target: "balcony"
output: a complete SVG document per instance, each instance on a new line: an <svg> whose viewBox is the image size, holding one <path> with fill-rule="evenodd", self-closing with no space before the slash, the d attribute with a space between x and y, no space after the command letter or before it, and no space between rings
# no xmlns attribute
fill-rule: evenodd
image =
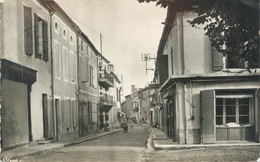
<svg viewBox="0 0 260 162"><path fill-rule="evenodd" d="M102 86L106 88L113 87L114 87L114 80L112 76L108 73L107 72L106 70L101 70L103 71L99 71L99 82L100 86Z"/></svg>
<svg viewBox="0 0 260 162"><path fill-rule="evenodd" d="M108 112L113 106L113 96L106 94L102 94L104 95L100 96L100 109L101 113L103 111Z"/></svg>

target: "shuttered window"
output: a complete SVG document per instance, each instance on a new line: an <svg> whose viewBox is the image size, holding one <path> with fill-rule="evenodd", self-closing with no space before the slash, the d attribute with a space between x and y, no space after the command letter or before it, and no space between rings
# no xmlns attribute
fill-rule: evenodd
<svg viewBox="0 0 260 162"><path fill-rule="evenodd" d="M92 123L97 123L97 104L93 102L92 103Z"/></svg>
<svg viewBox="0 0 260 162"><path fill-rule="evenodd" d="M77 113L78 115L77 110L76 100L75 99L71 99L71 107L72 113L71 111L72 124L73 128L76 128L78 124L78 120Z"/></svg>
<svg viewBox="0 0 260 162"><path fill-rule="evenodd" d="M36 15L38 14L34 14L34 26L35 40L35 58L40 58L39 49L39 26L38 28L39 24L38 23L39 19L38 21L39 17Z"/></svg>
<svg viewBox="0 0 260 162"><path fill-rule="evenodd" d="M62 66L61 59L60 44L56 42L54 44L54 57L55 61L54 59L55 65L54 64L55 70L55 74L60 77L61 75L61 64Z"/></svg>
<svg viewBox="0 0 260 162"><path fill-rule="evenodd" d="M215 49L213 47L212 54L212 69L216 71L219 71L223 69L223 55Z"/></svg>
<svg viewBox="0 0 260 162"><path fill-rule="evenodd" d="M33 54L33 40L32 29L33 31L32 22L32 11L30 7L28 7L24 6L24 49L26 54L30 56Z"/></svg>
<svg viewBox="0 0 260 162"><path fill-rule="evenodd" d="M63 76L65 80L68 80L69 76L69 70L68 55L68 51L65 46L64 48L63 46L62 50L63 64Z"/></svg>
<svg viewBox="0 0 260 162"><path fill-rule="evenodd" d="M70 52L70 56L68 57L70 57L69 62L70 60L70 78L73 83L75 81L74 76L74 54L71 50Z"/></svg>
<svg viewBox="0 0 260 162"><path fill-rule="evenodd" d="M48 55L48 25L47 21L46 21L41 18L36 14L34 14L34 25L35 43L35 58L42 59L46 62L47 62L49 58Z"/></svg>
<svg viewBox="0 0 260 162"><path fill-rule="evenodd" d="M43 31L42 29L43 35L43 59L46 63L47 62L49 57L48 56L48 25L47 21L43 21Z"/></svg>
<svg viewBox="0 0 260 162"><path fill-rule="evenodd" d="M90 64L90 86L93 87L93 68Z"/></svg>
<svg viewBox="0 0 260 162"><path fill-rule="evenodd" d="M89 125L92 124L92 102L90 101L88 101L88 121Z"/></svg>

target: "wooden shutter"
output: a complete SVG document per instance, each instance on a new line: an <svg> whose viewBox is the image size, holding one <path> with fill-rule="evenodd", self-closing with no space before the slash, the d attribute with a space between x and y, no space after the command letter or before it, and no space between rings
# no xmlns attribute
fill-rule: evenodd
<svg viewBox="0 0 260 162"><path fill-rule="evenodd" d="M47 21L43 21L43 29L42 27L43 31L43 59L46 63L48 60L48 25Z"/></svg>
<svg viewBox="0 0 260 162"><path fill-rule="evenodd" d="M35 58L40 58L39 49L39 38L38 23L39 18L36 13L35 15L34 13L34 26L35 40Z"/></svg>
<svg viewBox="0 0 260 162"><path fill-rule="evenodd" d="M257 100L255 111L257 114L255 115L256 119L255 118L256 124L256 141L259 142L260 142L260 89L257 89L256 92L256 102Z"/></svg>
<svg viewBox="0 0 260 162"><path fill-rule="evenodd" d="M24 6L24 45L25 53L28 55L32 55L33 53L33 48L32 27L32 11L30 7L28 7Z"/></svg>
<svg viewBox="0 0 260 162"><path fill-rule="evenodd" d="M213 49L212 52L212 69L216 71L219 71L223 69L223 57L222 53L218 52L217 50Z"/></svg>
<svg viewBox="0 0 260 162"><path fill-rule="evenodd" d="M92 102L90 101L88 101L88 119L90 125L92 122Z"/></svg>
<svg viewBox="0 0 260 162"><path fill-rule="evenodd" d="M97 123L97 104L93 102L92 105L92 123Z"/></svg>
<svg viewBox="0 0 260 162"><path fill-rule="evenodd" d="M215 113L215 91L213 90L207 90L205 91L201 91L200 96L201 94L201 126L202 132L201 136L202 140L202 143L215 143L216 141L216 132Z"/></svg>

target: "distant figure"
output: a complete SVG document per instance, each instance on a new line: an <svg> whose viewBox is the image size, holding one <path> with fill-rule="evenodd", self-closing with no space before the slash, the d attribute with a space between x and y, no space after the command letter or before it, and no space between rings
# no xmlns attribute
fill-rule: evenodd
<svg viewBox="0 0 260 162"><path fill-rule="evenodd" d="M127 133L128 132L128 128L127 121L125 119L122 124L123 129L124 131L122 132Z"/></svg>
<svg viewBox="0 0 260 162"><path fill-rule="evenodd" d="M131 128L133 128L133 122L132 120L130 124Z"/></svg>

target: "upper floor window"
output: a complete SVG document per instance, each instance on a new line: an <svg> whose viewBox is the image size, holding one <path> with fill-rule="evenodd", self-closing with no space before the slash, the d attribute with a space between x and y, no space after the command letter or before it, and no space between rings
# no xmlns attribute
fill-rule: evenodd
<svg viewBox="0 0 260 162"><path fill-rule="evenodd" d="M82 52L83 50L83 41L81 39L81 48L80 46Z"/></svg>
<svg viewBox="0 0 260 162"><path fill-rule="evenodd" d="M32 9L29 7L24 6L24 49L26 54L31 56L33 53L33 33L32 28L33 30L32 23Z"/></svg>
<svg viewBox="0 0 260 162"><path fill-rule="evenodd" d="M88 56L88 46L86 46L86 53Z"/></svg>
<svg viewBox="0 0 260 162"><path fill-rule="evenodd" d="M55 69L55 72L56 76L61 77L62 65L61 61L62 59L60 49L60 44L56 42L54 42L54 52L53 50L54 57L55 67L54 65Z"/></svg>
<svg viewBox="0 0 260 162"><path fill-rule="evenodd" d="M56 21L54 27L56 31L59 31L59 27L57 22Z"/></svg>
<svg viewBox="0 0 260 162"><path fill-rule="evenodd" d="M226 56L222 56L224 55L213 48L212 53L212 69L217 71L220 70L227 68L229 69L236 68L240 69L244 69L248 67L248 65L247 61L244 60L246 59L241 58L240 54L239 53L229 54ZM258 59L260 58L255 58L254 61L251 66L253 68L259 68L259 66Z"/></svg>
<svg viewBox="0 0 260 162"><path fill-rule="evenodd" d="M63 29L63 38L66 39L67 38L67 34L65 29Z"/></svg>
<svg viewBox="0 0 260 162"><path fill-rule="evenodd" d="M68 49L66 47L62 47L62 51L63 65L63 75L65 80L68 80L69 76L69 62Z"/></svg>
<svg viewBox="0 0 260 162"><path fill-rule="evenodd" d="M48 25L47 21L46 21L41 18L36 14L34 14L34 22L35 40L35 58L43 59L44 61L48 61Z"/></svg>
<svg viewBox="0 0 260 162"><path fill-rule="evenodd" d="M93 66L90 66L90 74L89 72L90 76L90 86L93 87L94 85L94 78L93 74L94 70L93 71Z"/></svg>

